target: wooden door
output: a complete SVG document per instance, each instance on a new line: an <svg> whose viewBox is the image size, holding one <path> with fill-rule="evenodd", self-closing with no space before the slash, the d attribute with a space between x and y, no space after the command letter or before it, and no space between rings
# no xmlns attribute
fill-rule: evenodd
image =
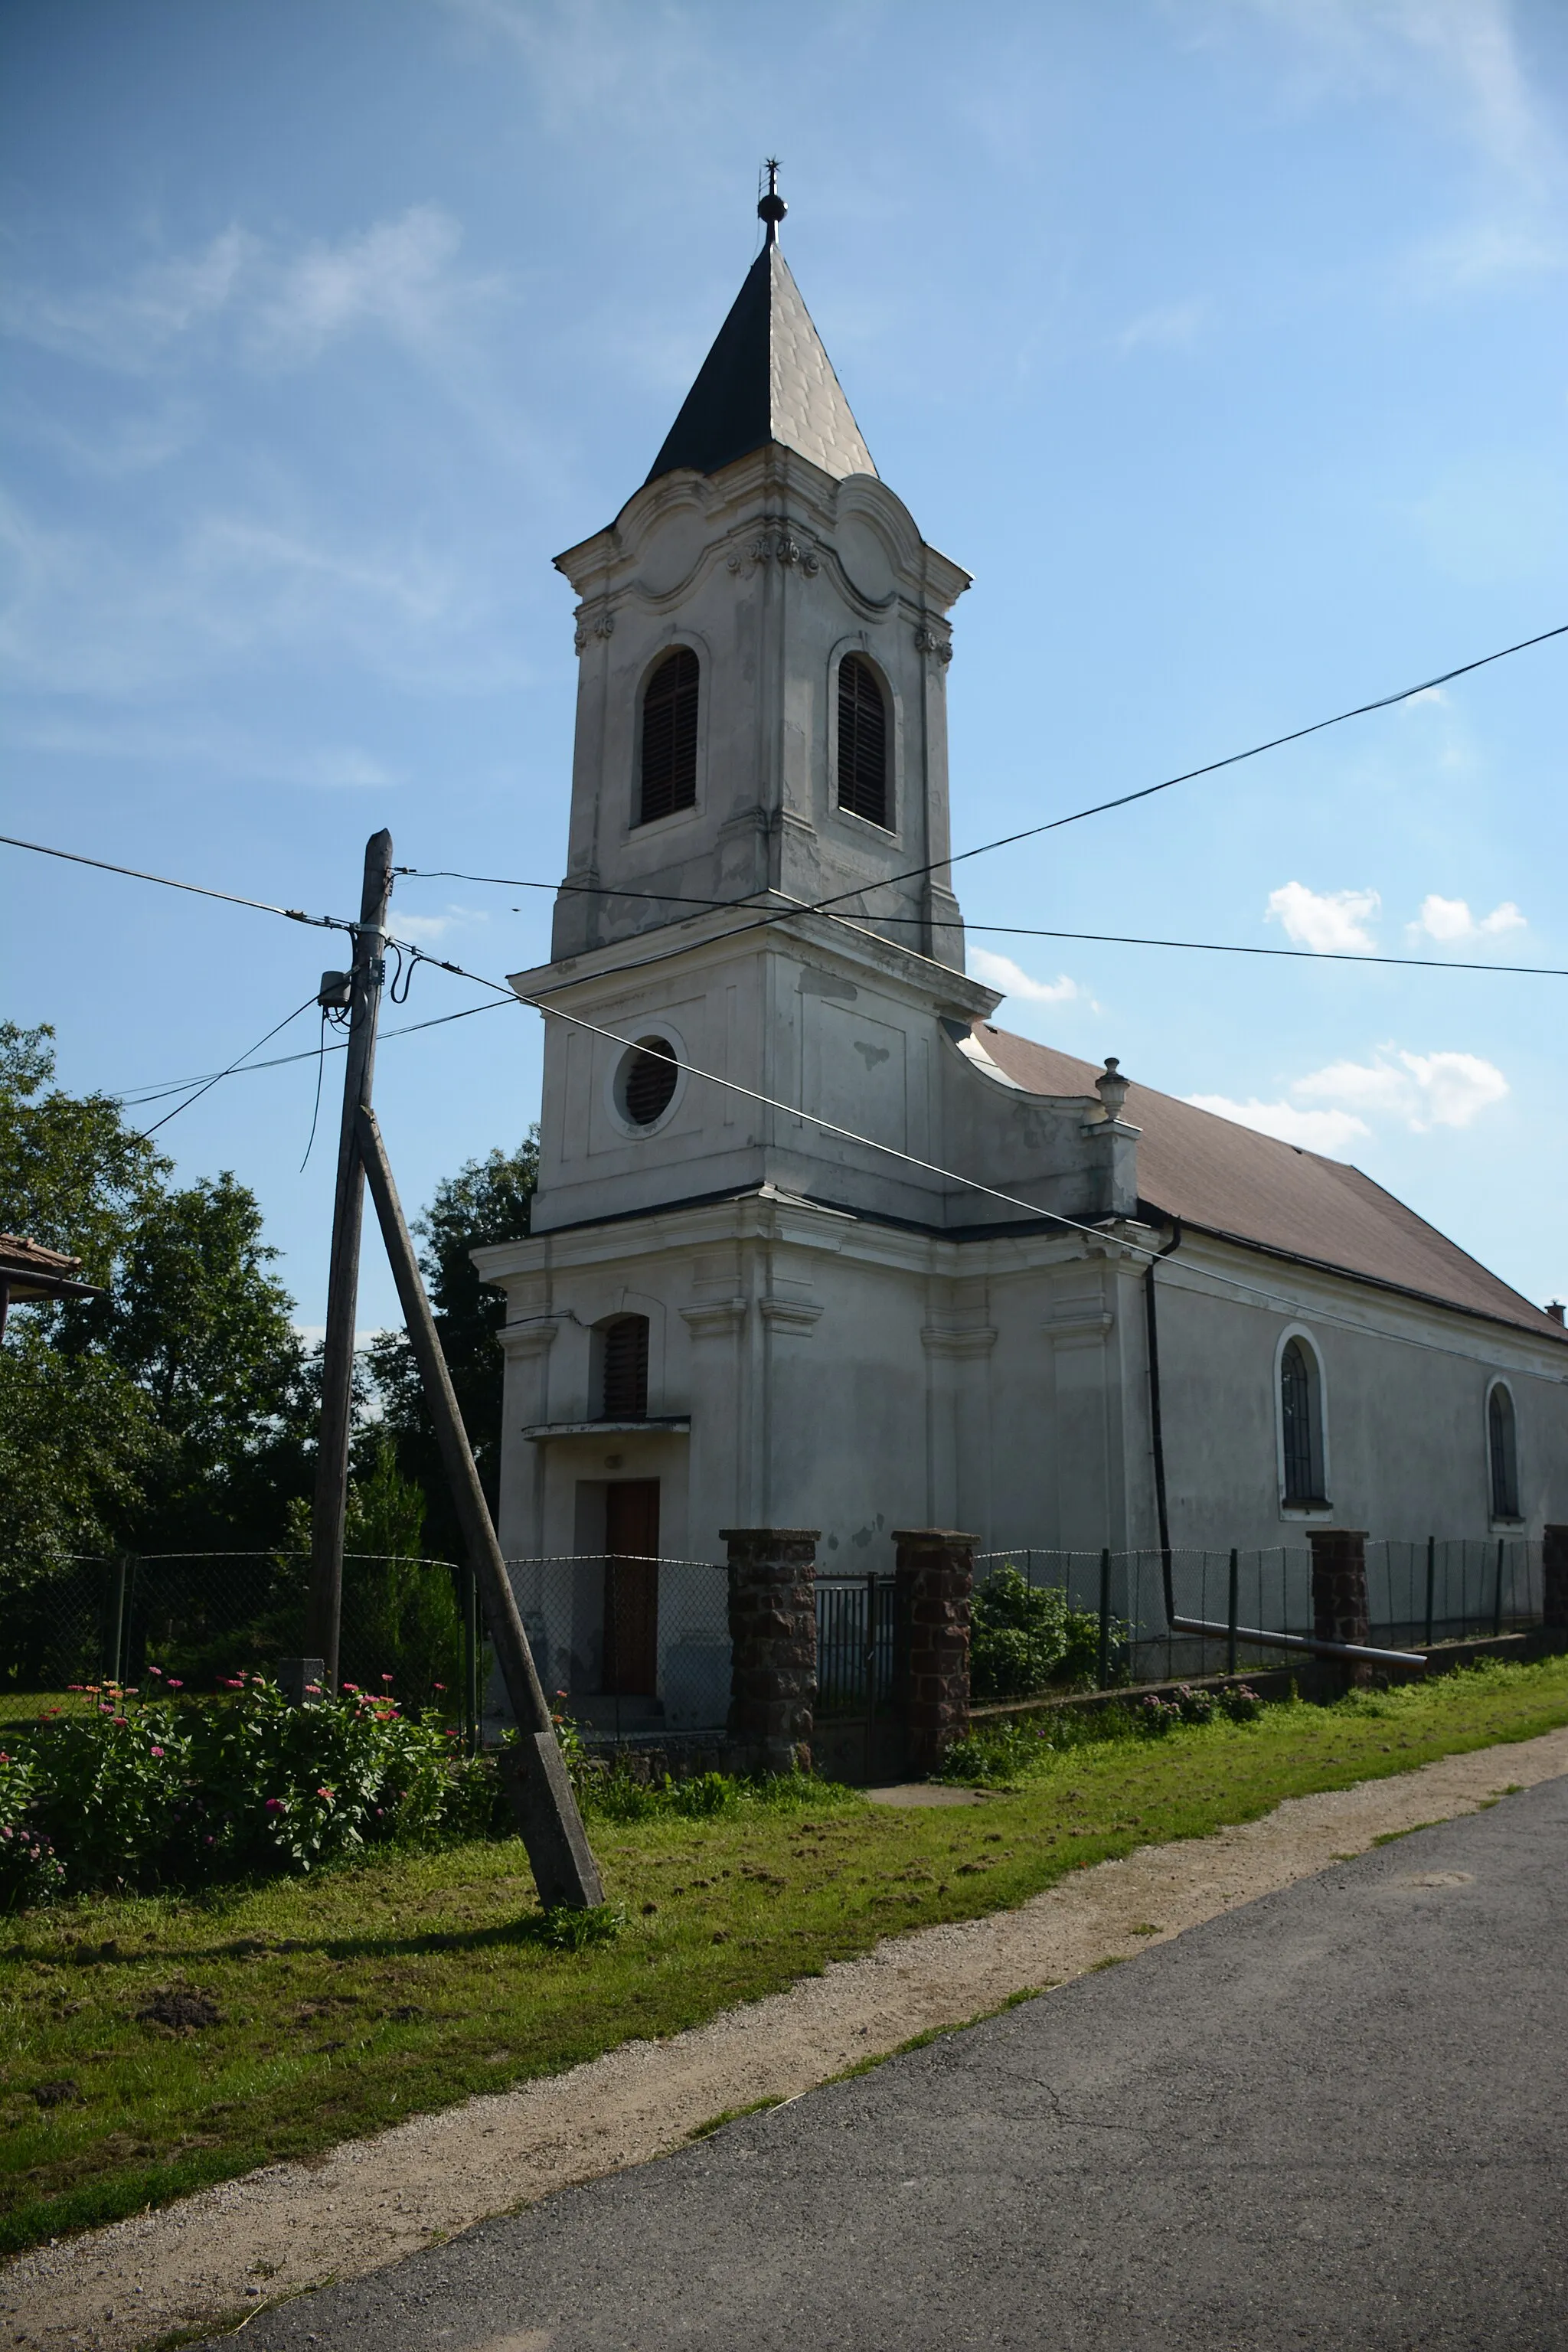
<svg viewBox="0 0 1568 2352"><path fill-rule="evenodd" d="M605 1604L605 1691L618 1696L653 1695L657 1683L659 1503L659 1481L648 1479L612 1482L606 1488L606 1566Z"/></svg>

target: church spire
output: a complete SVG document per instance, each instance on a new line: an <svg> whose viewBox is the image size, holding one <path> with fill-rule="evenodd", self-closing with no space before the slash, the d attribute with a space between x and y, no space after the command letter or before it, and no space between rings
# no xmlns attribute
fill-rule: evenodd
<svg viewBox="0 0 1568 2352"><path fill-rule="evenodd" d="M777 159L768 159L769 187L756 206L767 237L647 477L648 482L681 467L710 474L771 441L794 450L836 479L878 471L776 239L787 208L777 190Z"/></svg>

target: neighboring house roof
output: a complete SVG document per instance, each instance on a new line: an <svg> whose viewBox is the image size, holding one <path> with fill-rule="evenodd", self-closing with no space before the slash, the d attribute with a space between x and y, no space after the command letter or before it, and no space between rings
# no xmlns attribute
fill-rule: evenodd
<svg viewBox="0 0 1568 2352"><path fill-rule="evenodd" d="M1563 1343L1568 1334L1552 1318L1518 1294L1356 1168L1270 1137L1133 1082L1121 1116L1142 1131L1137 1150L1141 1201L1196 1228L1465 1309ZM1100 1073L1094 1066L984 1023L975 1024L974 1037L1005 1076L1032 1093L1089 1096Z"/></svg>
<svg viewBox="0 0 1568 2352"><path fill-rule="evenodd" d="M98 1289L77 1279L82 1261L20 1236L0 1234L0 1283L4 1283L12 1301L63 1296L100 1296Z"/></svg>
<svg viewBox="0 0 1568 2352"><path fill-rule="evenodd" d="M647 478L650 482L673 470L688 467L708 474L772 441L795 450L836 479L877 471L819 336L780 249L770 242L757 257Z"/></svg>

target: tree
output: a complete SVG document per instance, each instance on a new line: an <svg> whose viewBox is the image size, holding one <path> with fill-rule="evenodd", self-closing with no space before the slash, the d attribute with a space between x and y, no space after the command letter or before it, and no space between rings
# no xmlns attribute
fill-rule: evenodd
<svg viewBox="0 0 1568 2352"><path fill-rule="evenodd" d="M538 1173L537 1129L515 1152L495 1150L439 1183L429 1207L414 1226L424 1246L419 1254L441 1342L486 1495L495 1510L499 1483L504 1361L499 1337L507 1311L502 1295L481 1283L469 1254L477 1246L526 1237ZM434 1433L406 1332L388 1332L371 1342L372 1369L383 1412L379 1427L394 1439L400 1470L421 1486L427 1500L426 1549L450 1559L460 1558L461 1535L449 1499Z"/></svg>
<svg viewBox="0 0 1568 2352"><path fill-rule="evenodd" d="M0 1227L76 1255L104 1297L19 1307L0 1362L0 1571L10 1590L63 1553L116 1548L268 1545L281 1532L286 1496L309 1483L310 1381L288 1295L271 1274L256 1198L229 1173L178 1190L169 1184L173 1163L127 1124L118 1104L101 1094L77 1098L54 1087L53 1031L0 1023Z"/></svg>
<svg viewBox="0 0 1568 2352"><path fill-rule="evenodd" d="M261 1214L254 1195L227 1172L163 1194L151 1206L125 1246L101 1335L108 1350L152 1402L163 1441L132 1533L142 1544L153 1531L166 1549L266 1545L279 1534L285 1493L303 1490L311 1416L301 1341L292 1324L292 1299L269 1270L279 1253L262 1240Z"/></svg>

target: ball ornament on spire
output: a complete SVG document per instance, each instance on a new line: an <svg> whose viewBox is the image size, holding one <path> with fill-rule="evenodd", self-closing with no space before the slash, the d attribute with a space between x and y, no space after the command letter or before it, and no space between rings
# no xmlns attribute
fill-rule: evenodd
<svg viewBox="0 0 1568 2352"><path fill-rule="evenodd" d="M777 191L777 176L780 166L777 159L768 158L765 165L768 174L768 190L758 201L757 215L766 225L766 243L770 246L776 244L779 225L787 215L787 205Z"/></svg>

